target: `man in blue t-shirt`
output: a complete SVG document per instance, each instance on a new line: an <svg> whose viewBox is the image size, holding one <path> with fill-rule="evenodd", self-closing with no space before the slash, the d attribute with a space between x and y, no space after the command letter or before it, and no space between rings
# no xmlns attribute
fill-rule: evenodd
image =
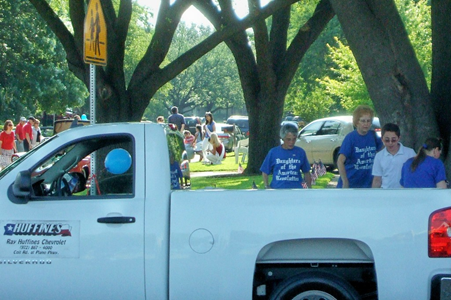
<svg viewBox="0 0 451 300"><path fill-rule="evenodd" d="M178 113L178 108L175 106L174 105L171 109L172 114L168 119L168 123L171 123L176 125L178 130L182 132L184 131L185 125L185 119L183 115Z"/></svg>
<svg viewBox="0 0 451 300"><path fill-rule="evenodd" d="M267 155L260 169L262 173L264 183L266 188L282 189L283 188L302 188L306 186L311 187L310 165L305 152L302 148L295 146L298 128L293 124L284 124L280 131L280 136L284 143L280 146L272 148ZM272 173L273 177L270 186L268 183L268 175ZM304 179L302 178L301 171L304 175Z"/></svg>
<svg viewBox="0 0 451 300"><path fill-rule="evenodd" d="M337 162L340 177L338 181L337 188L371 188L373 179L372 172L373 162L377 151L381 149L382 145L382 141L373 130L370 130L374 114L372 109L368 106L364 105L359 105L353 113L353 123L356 129L348 134L345 138L341 146Z"/></svg>

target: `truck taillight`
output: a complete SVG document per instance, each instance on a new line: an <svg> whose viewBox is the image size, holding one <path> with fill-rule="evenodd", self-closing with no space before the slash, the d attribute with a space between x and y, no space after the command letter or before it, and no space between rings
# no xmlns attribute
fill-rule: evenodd
<svg viewBox="0 0 451 300"><path fill-rule="evenodd" d="M428 253L429 257L451 257L451 208L445 208L434 212L430 215L429 222L429 234Z"/></svg>

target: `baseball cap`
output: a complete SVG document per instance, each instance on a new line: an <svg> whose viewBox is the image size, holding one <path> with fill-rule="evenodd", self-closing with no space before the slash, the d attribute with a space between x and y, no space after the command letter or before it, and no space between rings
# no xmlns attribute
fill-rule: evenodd
<svg viewBox="0 0 451 300"><path fill-rule="evenodd" d="M28 120L24 117L22 117L21 116L20 121L26 121Z"/></svg>
<svg viewBox="0 0 451 300"><path fill-rule="evenodd" d="M28 120L32 119L31 120L35 121L36 119L32 116L30 116L29 115Z"/></svg>

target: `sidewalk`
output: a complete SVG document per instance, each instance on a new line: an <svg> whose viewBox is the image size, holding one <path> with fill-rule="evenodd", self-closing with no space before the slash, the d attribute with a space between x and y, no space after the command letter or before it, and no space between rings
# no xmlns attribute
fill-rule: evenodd
<svg viewBox="0 0 451 300"><path fill-rule="evenodd" d="M339 176L340 175L336 174L334 176L328 184L326 188L336 188L338 181Z"/></svg>

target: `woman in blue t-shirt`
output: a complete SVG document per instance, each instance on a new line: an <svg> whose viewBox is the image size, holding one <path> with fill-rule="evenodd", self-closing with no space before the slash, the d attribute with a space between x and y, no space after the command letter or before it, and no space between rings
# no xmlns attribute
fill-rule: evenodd
<svg viewBox="0 0 451 300"><path fill-rule="evenodd" d="M280 137L283 141L283 145L272 148L267 155L260 169L262 173L263 180L266 188L282 189L287 188L300 188L311 187L310 165L305 152L302 148L295 146L298 130L297 126L293 124L284 124L280 131ZM268 183L268 174L273 174L272 180L270 186ZM300 175L302 171L304 178Z"/></svg>
<svg viewBox="0 0 451 300"><path fill-rule="evenodd" d="M447 188L446 179L446 171L443 162L439 158L441 153L442 145L440 140L436 138L428 138L419 150L418 153L415 157L411 158L404 163L402 170L400 184L405 188Z"/></svg>
<svg viewBox="0 0 451 300"><path fill-rule="evenodd" d="M353 111L353 124L356 129L348 134L343 141L339 153L337 164L340 176L338 181L337 188L371 188L373 179L372 172L373 163L376 153L382 148L382 141L371 128L374 115L373 109L366 105L360 105Z"/></svg>

